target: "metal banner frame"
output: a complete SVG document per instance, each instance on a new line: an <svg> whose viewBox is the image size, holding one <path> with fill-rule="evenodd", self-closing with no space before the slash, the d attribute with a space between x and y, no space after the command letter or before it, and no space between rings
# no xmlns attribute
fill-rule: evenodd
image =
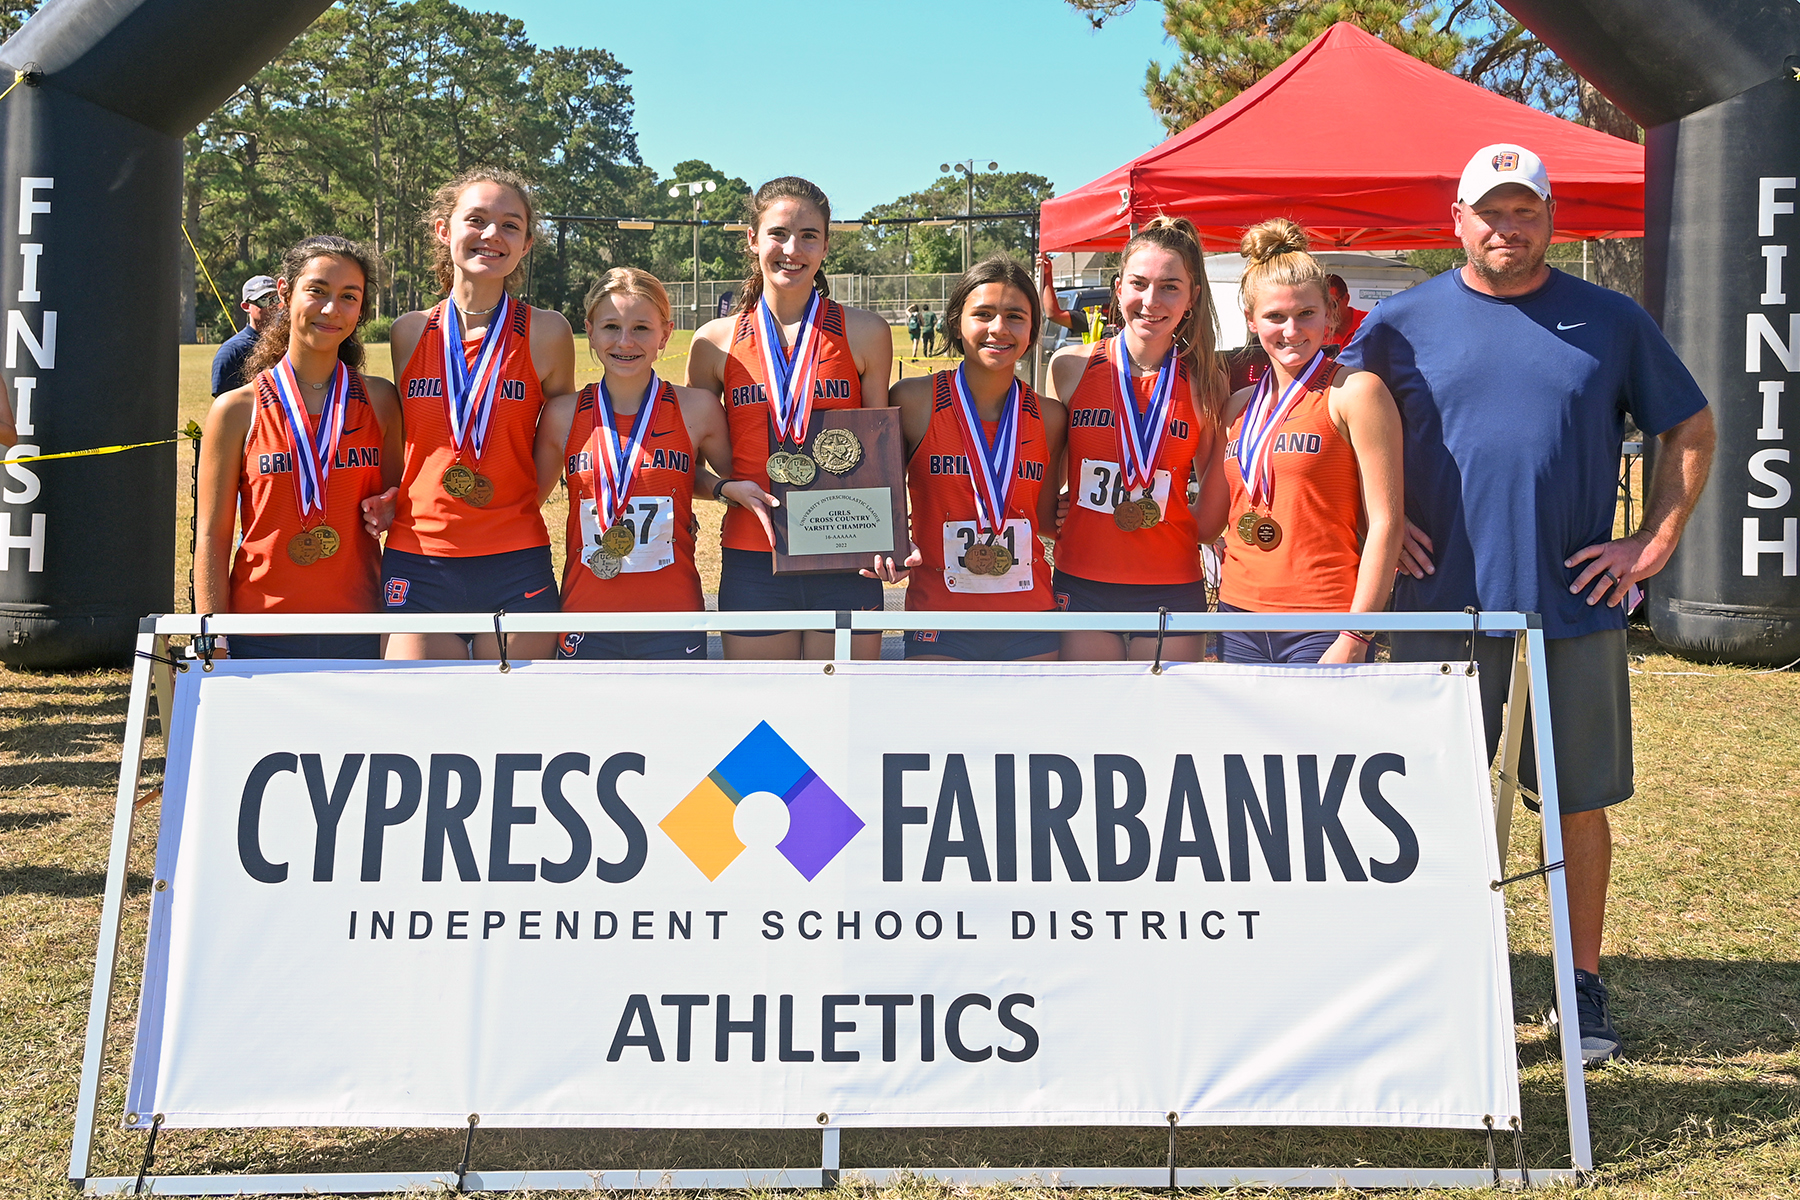
<svg viewBox="0 0 1800 1200"><path fill-rule="evenodd" d="M884 1183L907 1176L962 1185L1013 1182L1065 1187L1220 1188L1239 1185L1294 1188L1477 1187L1580 1180L1593 1168L1574 981L1561 830L1542 625L1536 613L1224 614L1202 613L920 613L814 612L581 614L579 625L616 632L696 631L727 632L775 627L834 632L834 660L850 660L852 634L914 629L1053 631L1099 629L1143 635L1344 630L1512 634L1515 646L1495 813L1500 862L1505 864L1524 728L1516 714L1529 692L1543 819L1543 873L1549 893L1556 1001L1572 1166L1529 1172L1522 1163L1503 1171L1491 1153L1488 1168L1180 1168L1172 1124L1167 1162L1143 1167L923 1168L841 1168L840 1129L823 1128L819 1167L734 1170L479 1171L469 1167L467 1146L461 1166L437 1171L90 1177L101 1073L116 975L127 866L152 692L165 722L173 710L174 672L198 665L172 658L169 637L203 634L500 633L564 632L571 614L389 614L161 616L141 620L124 736L69 1171L70 1183L89 1194L240 1195L384 1193L411 1189L621 1191L835 1187L839 1182ZM1442 671L1475 671L1472 640L1468 663L1443 662ZM1144 664L1146 676L1161 674L1161 661Z"/></svg>

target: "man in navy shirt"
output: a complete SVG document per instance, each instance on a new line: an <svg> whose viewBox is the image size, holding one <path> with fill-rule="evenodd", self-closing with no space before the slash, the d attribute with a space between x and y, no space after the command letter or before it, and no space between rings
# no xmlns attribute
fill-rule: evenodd
<svg viewBox="0 0 1800 1200"><path fill-rule="evenodd" d="M259 274L243 284L241 306L247 314L248 324L223 343L215 356L212 379L212 392L214 396L242 387L248 381L244 378L243 369L263 328L272 322L279 307L279 299L274 278Z"/></svg>
<svg viewBox="0 0 1800 1200"><path fill-rule="evenodd" d="M1705 397L1647 313L1627 297L1547 267L1555 205L1542 161L1522 146L1503 144L1478 150L1462 175L1451 216L1468 256L1467 265L1381 301L1339 361L1380 375L1399 404L1405 428L1405 495L1408 523L1394 608L1415 611L1524 611L1542 614L1584 1062L1604 1062L1621 1048L1598 967L1612 853L1607 809L1633 793L1624 602L1631 587L1665 566L1706 481L1714 445L1713 419ZM1395 636L1396 660L1453 659L1472 649L1478 661L1489 755L1498 745L1512 650L1511 638L1432 634ZM1660 443L1639 530L1612 538L1624 414ZM1528 742L1520 761L1521 786L1536 791L1535 756Z"/></svg>

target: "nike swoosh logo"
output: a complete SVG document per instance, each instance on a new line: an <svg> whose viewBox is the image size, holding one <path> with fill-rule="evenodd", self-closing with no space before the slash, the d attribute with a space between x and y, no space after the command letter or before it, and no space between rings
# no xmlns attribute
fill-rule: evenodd
<svg viewBox="0 0 1800 1200"><path fill-rule="evenodd" d="M668 436L674 432L671 430L653 431L649 436L653 439Z"/></svg>
<svg viewBox="0 0 1800 1200"><path fill-rule="evenodd" d="M1566 325L1559 322L1556 328L1560 331L1564 331L1584 326L1588 322L1584 322Z"/></svg>
<svg viewBox="0 0 1800 1200"><path fill-rule="evenodd" d="M694 655L697 651L699 647L692 646L685 648L685 653L689 655Z"/></svg>
<svg viewBox="0 0 1800 1200"><path fill-rule="evenodd" d="M524 598L529 599L537 596L548 590L548 585L524 594Z"/></svg>

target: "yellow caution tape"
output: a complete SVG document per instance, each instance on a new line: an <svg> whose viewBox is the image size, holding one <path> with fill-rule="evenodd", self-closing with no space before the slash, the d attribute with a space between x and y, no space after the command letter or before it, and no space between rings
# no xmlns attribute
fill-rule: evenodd
<svg viewBox="0 0 1800 1200"><path fill-rule="evenodd" d="M181 438L171 438L157 441L103 447L74 451L18 457L8 457L3 460L3 464L27 463L58 459L104 455L140 448L172 444Z"/></svg>

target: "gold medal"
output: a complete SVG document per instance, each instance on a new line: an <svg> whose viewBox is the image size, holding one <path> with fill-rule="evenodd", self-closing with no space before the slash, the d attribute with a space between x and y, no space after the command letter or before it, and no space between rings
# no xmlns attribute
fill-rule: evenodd
<svg viewBox="0 0 1800 1200"><path fill-rule="evenodd" d="M1247 544L1254 544L1254 531L1258 516L1254 511L1246 511L1239 518L1236 524L1236 530L1240 538Z"/></svg>
<svg viewBox="0 0 1800 1200"><path fill-rule="evenodd" d="M594 551L586 560L586 565L599 579L608 580L615 578L621 573L623 566L623 559L603 549Z"/></svg>
<svg viewBox="0 0 1800 1200"><path fill-rule="evenodd" d="M811 452L819 467L834 474L842 475L853 469L861 462L863 455L862 444L855 434L849 430L840 428L824 429L813 440Z"/></svg>
<svg viewBox="0 0 1800 1200"><path fill-rule="evenodd" d="M1011 550L1000 544L995 544L990 547L992 554L992 562L988 572L991 576L998 577L1006 575L1015 564L1015 558Z"/></svg>
<svg viewBox="0 0 1800 1200"><path fill-rule="evenodd" d="M1127 500L1116 505L1113 511L1113 515L1116 526L1127 533L1142 528L1145 513L1136 501Z"/></svg>
<svg viewBox="0 0 1800 1200"><path fill-rule="evenodd" d="M792 456L785 452L779 450L770 455L766 463L766 472L771 483L790 483L787 470L789 462Z"/></svg>
<svg viewBox="0 0 1800 1200"><path fill-rule="evenodd" d="M321 524L311 531L318 541L320 559L328 558L336 554L341 547L341 538L335 529L325 524Z"/></svg>
<svg viewBox="0 0 1800 1200"><path fill-rule="evenodd" d="M468 495L474 485L476 474L471 469L458 463L446 470L442 475L441 484L444 491L453 498L462 498Z"/></svg>
<svg viewBox="0 0 1800 1200"><path fill-rule="evenodd" d="M461 498L471 505L478 508L485 508L494 498L494 488L491 480L487 477L478 473L472 473L473 481L469 492Z"/></svg>
<svg viewBox="0 0 1800 1200"><path fill-rule="evenodd" d="M601 550L615 557L622 559L631 552L635 539L632 531L627 525L615 524L607 529L600 539L599 543Z"/></svg>
<svg viewBox="0 0 1800 1200"><path fill-rule="evenodd" d="M969 547L963 554L964 567L970 573L976 575L991 575L996 556L995 548L992 544L979 543Z"/></svg>
<svg viewBox="0 0 1800 1200"><path fill-rule="evenodd" d="M311 566L322 557L320 542L314 531L306 530L292 536L287 545L287 553L294 563L301 566Z"/></svg>
<svg viewBox="0 0 1800 1200"><path fill-rule="evenodd" d="M1143 518L1140 528L1149 529L1159 524L1162 519L1162 510L1155 500L1148 493L1137 502Z"/></svg>
<svg viewBox="0 0 1800 1200"><path fill-rule="evenodd" d="M789 455L785 465L788 482L792 485L804 487L811 484L817 476L817 466L813 459L802 453L794 453Z"/></svg>
<svg viewBox="0 0 1800 1200"><path fill-rule="evenodd" d="M1283 541L1283 532L1279 523L1269 516L1259 516L1253 528L1252 535L1252 544L1264 551L1274 551Z"/></svg>

